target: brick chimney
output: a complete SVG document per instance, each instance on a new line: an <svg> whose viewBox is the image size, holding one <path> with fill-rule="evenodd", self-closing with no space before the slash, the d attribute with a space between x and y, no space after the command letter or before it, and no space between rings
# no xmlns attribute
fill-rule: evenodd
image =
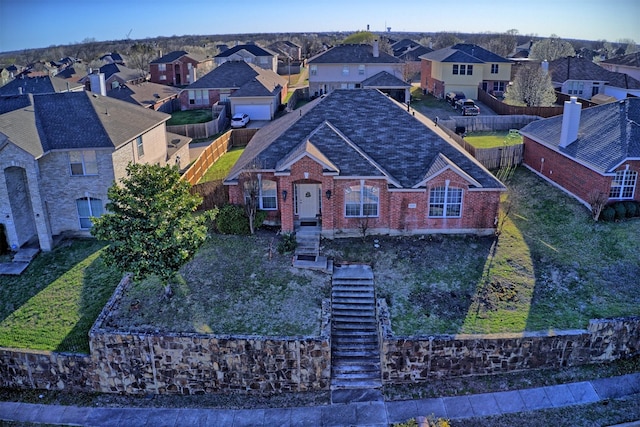
<svg viewBox="0 0 640 427"><path fill-rule="evenodd" d="M577 97L570 97L570 101L565 101L563 115L561 131L559 147L565 148L578 138L578 132L580 121L582 103L577 102Z"/></svg>

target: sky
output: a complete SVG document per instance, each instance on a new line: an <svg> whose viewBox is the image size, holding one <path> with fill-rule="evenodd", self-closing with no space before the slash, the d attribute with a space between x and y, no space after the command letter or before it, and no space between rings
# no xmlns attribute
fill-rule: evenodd
<svg viewBox="0 0 640 427"><path fill-rule="evenodd" d="M563 38L616 41L629 38L640 44L640 0L367 0L242 0L238 1L218 0L0 0L0 52L74 44L90 38L99 41L148 38L161 36L266 33L280 32L293 33L367 30L379 32L390 26L392 31L425 32L449 31L474 33L489 32L499 33L516 28L520 34L547 37L553 34Z"/></svg>

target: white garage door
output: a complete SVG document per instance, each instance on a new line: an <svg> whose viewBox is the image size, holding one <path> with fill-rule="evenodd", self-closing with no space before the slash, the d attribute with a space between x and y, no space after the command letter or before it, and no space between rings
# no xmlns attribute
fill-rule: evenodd
<svg viewBox="0 0 640 427"><path fill-rule="evenodd" d="M235 113L244 113L248 114L251 120L271 120L270 105L249 105L237 104L235 107Z"/></svg>

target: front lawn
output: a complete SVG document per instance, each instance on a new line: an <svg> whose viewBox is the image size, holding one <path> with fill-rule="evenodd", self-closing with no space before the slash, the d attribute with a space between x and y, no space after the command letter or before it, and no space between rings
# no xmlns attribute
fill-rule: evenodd
<svg viewBox="0 0 640 427"><path fill-rule="evenodd" d="M475 132L467 134L464 138L466 141L476 148L497 148L505 146L517 145L522 143L522 136L518 134L511 134L507 131L495 131L491 132Z"/></svg>
<svg viewBox="0 0 640 427"><path fill-rule="evenodd" d="M167 121L166 125L171 126L189 124L205 123L213 120L212 112L211 109L200 109L196 110L176 111L171 114L171 118Z"/></svg>
<svg viewBox="0 0 640 427"><path fill-rule="evenodd" d="M366 243L359 239L324 241L326 253L335 256L338 260L367 262L373 265L378 296L386 299L389 305L394 333L401 335L444 333L493 333L586 328L589 319L635 315L640 315L640 294L637 290L637 279L640 275L638 256L640 252L640 219L619 223L594 223L585 207L525 169L520 167L508 184L509 194L504 196L503 207L511 206L509 214L504 220L499 237L460 237L439 235L419 237L368 237ZM378 240L379 249L374 247L374 239Z"/></svg>
<svg viewBox="0 0 640 427"><path fill-rule="evenodd" d="M25 272L19 276L0 276L0 346L6 347L77 352L89 352L88 331L120 280L121 275L113 269L105 266L100 255L105 246L103 242L88 239L64 242L50 252L38 255Z"/></svg>
<svg viewBox="0 0 640 427"><path fill-rule="evenodd" d="M173 286L174 295L168 302L163 296L163 287L153 278L134 284L106 321L108 326L128 331L159 330L225 334L278 335L317 335L320 331L320 317L323 298L329 298L330 278L327 274L291 268L291 254L282 255L275 252L269 257L269 244L273 241L275 249L276 232L262 232L255 236L212 235L198 252L194 259L180 270L182 279Z"/></svg>

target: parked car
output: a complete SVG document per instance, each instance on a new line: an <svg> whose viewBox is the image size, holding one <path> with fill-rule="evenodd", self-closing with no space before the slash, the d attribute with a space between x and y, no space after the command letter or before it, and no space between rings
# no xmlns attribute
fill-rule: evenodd
<svg viewBox="0 0 640 427"><path fill-rule="evenodd" d="M448 103L453 107L455 108L456 107L456 103L458 100L466 98L465 94L462 92L450 92L446 94L445 98Z"/></svg>
<svg viewBox="0 0 640 427"><path fill-rule="evenodd" d="M245 113L237 113L232 117L231 122L231 127L234 128L240 128L244 127L248 124L250 120L249 116Z"/></svg>
<svg viewBox="0 0 640 427"><path fill-rule="evenodd" d="M465 99L467 98L456 101L456 109L459 109L464 116L469 115L475 116L481 113L479 108L472 99Z"/></svg>

